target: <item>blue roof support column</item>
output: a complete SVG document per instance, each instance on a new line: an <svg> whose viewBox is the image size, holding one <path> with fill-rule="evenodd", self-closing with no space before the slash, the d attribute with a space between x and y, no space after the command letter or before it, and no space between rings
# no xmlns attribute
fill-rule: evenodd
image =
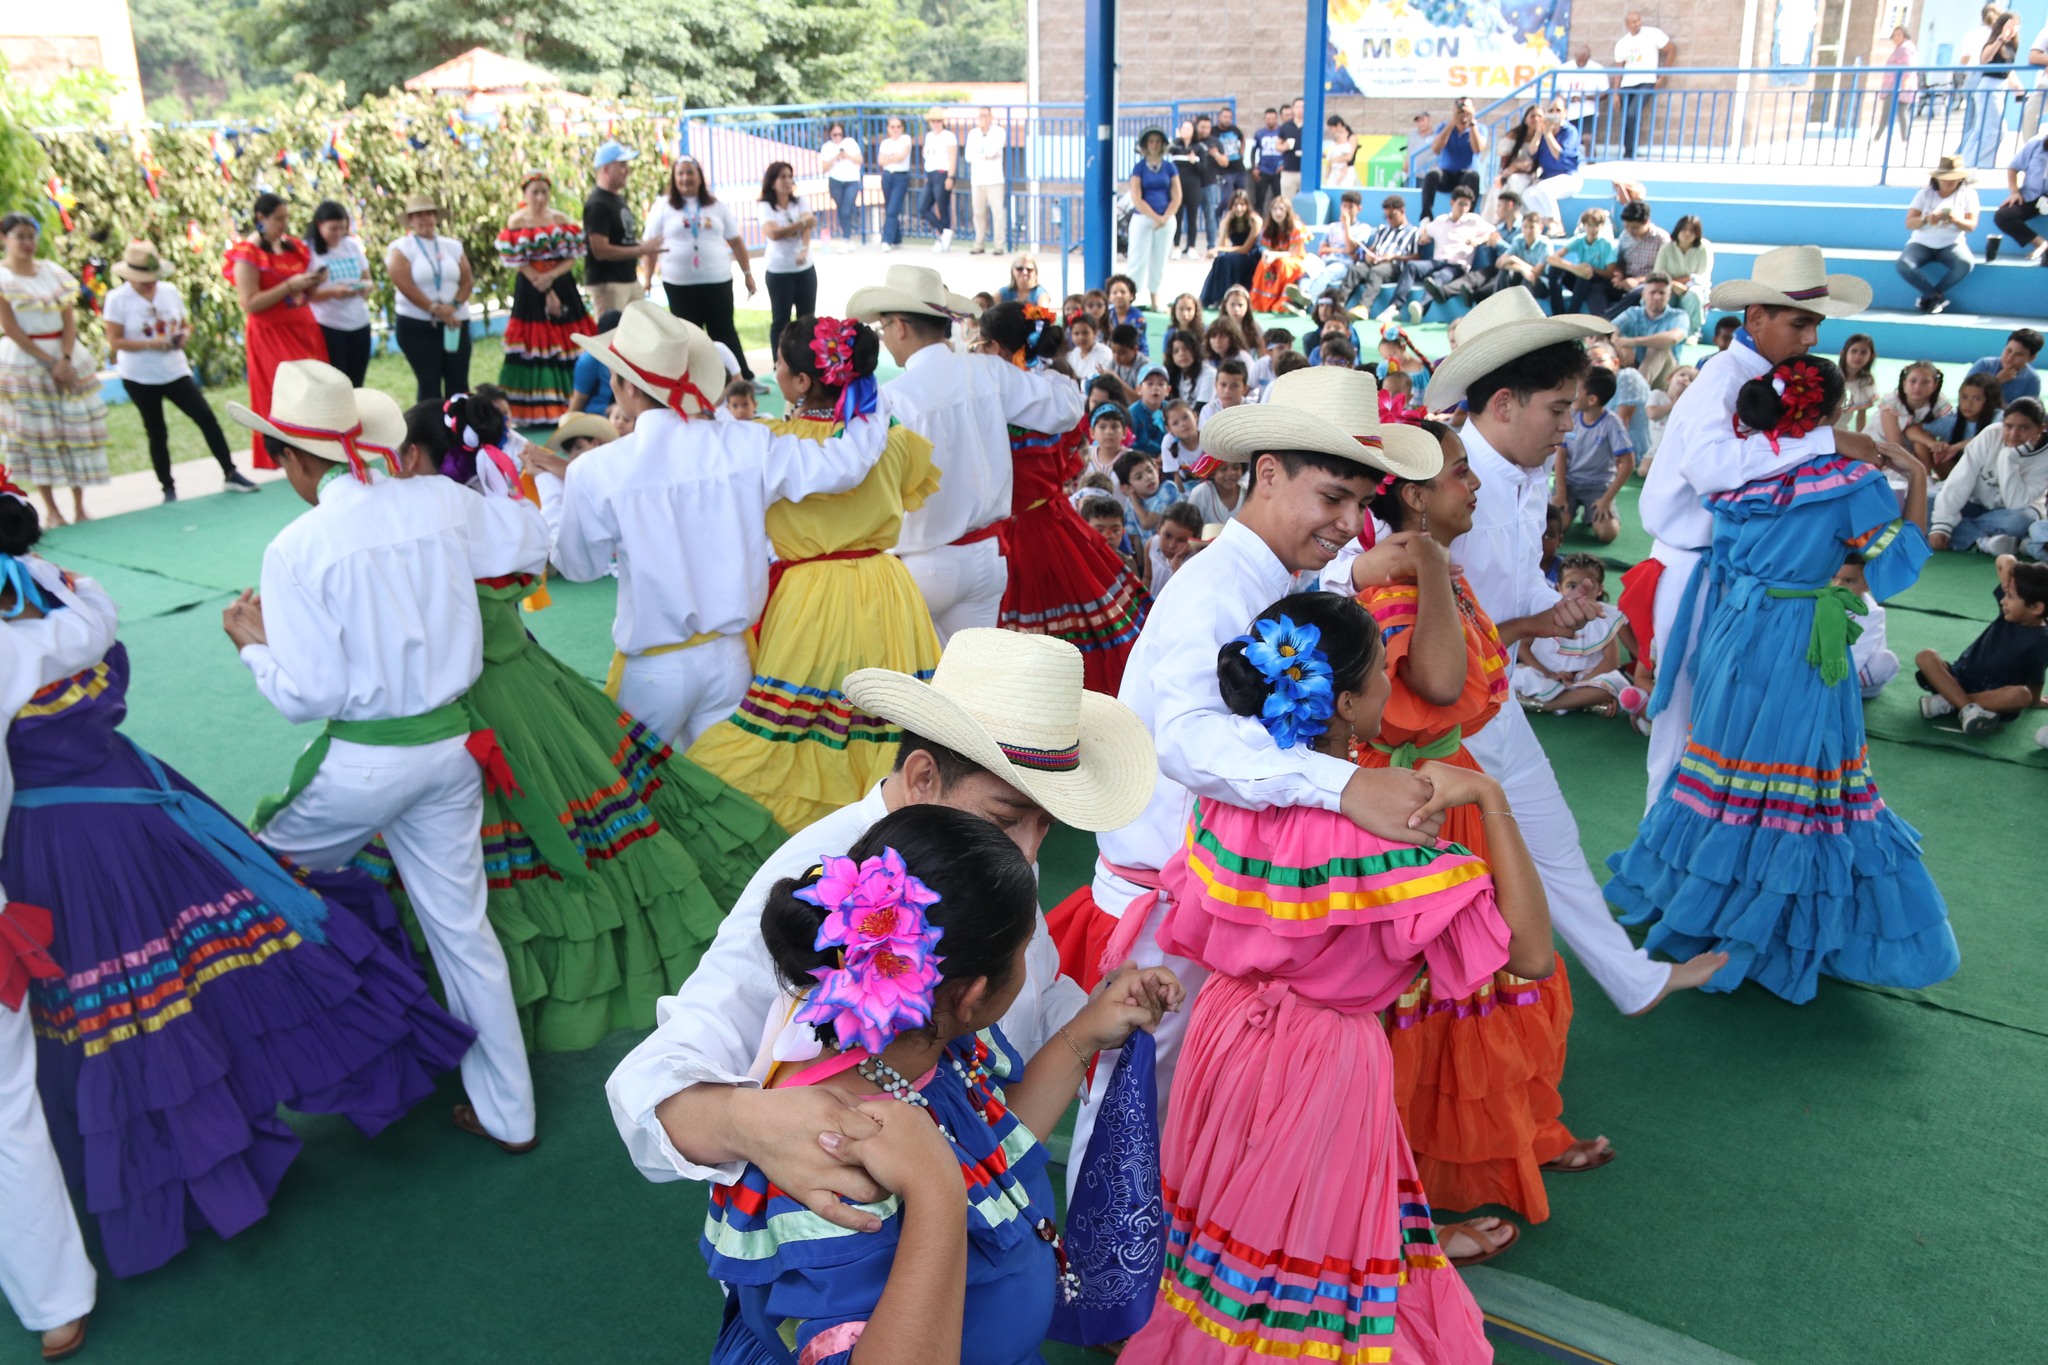
<svg viewBox="0 0 2048 1365"><path fill-rule="evenodd" d="M1322 155L1325 113L1325 71L1328 40L1328 0L1308 0L1303 86L1304 112L1300 148L1302 166L1299 193L1314 193L1322 188Z"/></svg>
<svg viewBox="0 0 2048 1365"><path fill-rule="evenodd" d="M1085 288L1101 287L1112 269L1115 240L1115 192L1114 143L1117 10L1116 0L1085 0L1084 19L1086 79L1083 124L1083 244Z"/></svg>

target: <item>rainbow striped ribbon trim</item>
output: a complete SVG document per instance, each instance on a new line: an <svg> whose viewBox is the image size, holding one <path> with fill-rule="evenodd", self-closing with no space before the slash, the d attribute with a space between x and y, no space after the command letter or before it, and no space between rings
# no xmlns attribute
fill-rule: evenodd
<svg viewBox="0 0 2048 1365"><path fill-rule="evenodd" d="M1069 772L1078 768L1078 742L1060 749L1047 750L1012 745L997 741L997 746L1009 761L1016 765L1033 771L1050 772Z"/></svg>

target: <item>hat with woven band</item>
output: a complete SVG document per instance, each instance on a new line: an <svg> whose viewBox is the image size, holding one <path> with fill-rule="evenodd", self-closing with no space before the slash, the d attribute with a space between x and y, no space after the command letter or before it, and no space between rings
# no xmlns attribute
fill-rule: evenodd
<svg viewBox="0 0 2048 1365"><path fill-rule="evenodd" d="M870 324L889 314L909 313L951 319L963 319L979 315L979 308L973 299L950 292L938 271L926 267L910 265L893 265L886 271L884 284L856 289L847 301L846 316Z"/></svg>
<svg viewBox="0 0 2048 1365"><path fill-rule="evenodd" d="M1529 289L1506 288L1471 309L1457 324L1457 342L1447 358L1437 364L1426 391L1426 406L1432 411L1447 411L1464 400L1471 383L1534 351L1559 343L1614 333L1614 325L1604 319L1585 315L1548 316Z"/></svg>
<svg viewBox="0 0 2048 1365"><path fill-rule="evenodd" d="M1854 275L1827 273L1824 256L1818 247L1797 245L1776 248L1759 255L1747 280L1729 280L1714 286L1709 307L1719 311L1738 311L1753 305L1783 307L1814 313L1827 318L1845 318L1865 311L1872 302L1872 286Z"/></svg>
<svg viewBox="0 0 2048 1365"><path fill-rule="evenodd" d="M1263 402L1232 407L1211 418L1200 431L1203 453L1231 463L1246 463L1265 453L1308 451L1335 456L1375 470L1413 480L1431 479L1441 469L1442 453L1437 440L1416 426L1380 423L1377 384L1369 373L1324 365L1293 371L1273 381Z"/></svg>

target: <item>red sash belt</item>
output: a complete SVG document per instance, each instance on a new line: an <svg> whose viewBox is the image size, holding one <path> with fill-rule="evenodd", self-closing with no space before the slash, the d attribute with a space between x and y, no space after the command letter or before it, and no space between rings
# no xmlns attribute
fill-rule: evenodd
<svg viewBox="0 0 2048 1365"><path fill-rule="evenodd" d="M59 980L64 974L46 949L53 939L53 922L49 910L21 902L8 902L0 911L0 1009L19 1010L31 979Z"/></svg>
<svg viewBox="0 0 2048 1365"><path fill-rule="evenodd" d="M1644 662L1650 661L1654 630L1654 602L1659 581L1666 567L1662 561L1653 557L1642 560L1624 573L1617 606L1631 628L1635 638L1637 657Z"/></svg>
<svg viewBox="0 0 2048 1365"><path fill-rule="evenodd" d="M1009 518L1004 518L971 531L948 543L954 546L964 546L992 539L998 540L999 553L1008 558L1009 552L1007 537Z"/></svg>

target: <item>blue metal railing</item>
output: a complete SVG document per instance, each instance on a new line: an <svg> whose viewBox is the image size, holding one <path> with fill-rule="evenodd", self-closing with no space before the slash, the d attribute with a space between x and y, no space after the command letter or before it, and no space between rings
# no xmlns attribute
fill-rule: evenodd
<svg viewBox="0 0 2048 1365"><path fill-rule="evenodd" d="M1484 107L1478 117L1490 130L1489 171L1497 173L1509 138L1529 107L1562 96L1581 135L1585 161L1632 159L1661 163L1871 169L1876 183L1884 185L1894 170L1916 179L1944 153L1961 152L1967 165L2003 168L2019 141L2039 131L2042 96L2030 88L2032 68L2021 66L1855 66L1674 68L1660 72L1660 85L1650 91L1573 92L1569 65L1544 73Z"/></svg>

